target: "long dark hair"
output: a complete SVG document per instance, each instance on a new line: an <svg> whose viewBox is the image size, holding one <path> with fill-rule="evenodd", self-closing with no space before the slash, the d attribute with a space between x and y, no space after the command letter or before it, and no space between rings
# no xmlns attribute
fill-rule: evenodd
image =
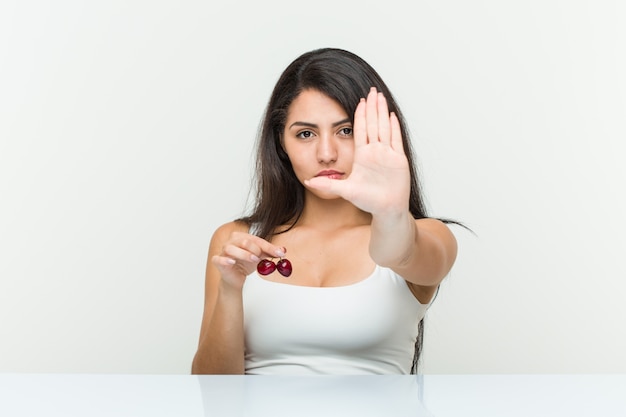
<svg viewBox="0 0 626 417"><path fill-rule="evenodd" d="M257 140L255 204L248 216L238 219L250 225L255 224L255 235L268 239L278 233L286 231L296 223L304 208L304 188L295 175L289 159L281 145L281 136L284 130L289 106L303 90L311 89L319 91L338 102L354 123L354 113L360 98L366 97L371 87L376 87L387 99L389 111L396 114L400 123L404 149L411 173L409 210L415 219L427 218L426 210L418 178L409 132L401 112L391 92L375 70L359 56L345 50L333 48L322 48L305 53L296 59L284 70L276 84L269 100ZM416 373L423 343L424 320L420 321L411 373Z"/></svg>

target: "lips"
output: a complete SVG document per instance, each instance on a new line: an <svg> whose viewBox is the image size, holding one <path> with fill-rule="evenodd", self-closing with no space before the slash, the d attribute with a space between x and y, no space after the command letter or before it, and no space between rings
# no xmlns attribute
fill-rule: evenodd
<svg viewBox="0 0 626 417"><path fill-rule="evenodd" d="M332 179L341 179L344 175L344 173L338 171L332 170L325 170L318 172L315 177L319 177L323 176Z"/></svg>

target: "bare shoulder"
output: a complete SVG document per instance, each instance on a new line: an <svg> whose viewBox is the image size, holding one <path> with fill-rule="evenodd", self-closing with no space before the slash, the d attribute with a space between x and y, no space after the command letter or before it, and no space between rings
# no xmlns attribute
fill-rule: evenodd
<svg viewBox="0 0 626 417"><path fill-rule="evenodd" d="M232 221L227 223L223 224L216 229L213 234L211 240L211 246L218 244L220 244L225 241L230 237L232 233L237 232L247 233L249 229L249 225L244 222L240 221Z"/></svg>
<svg viewBox="0 0 626 417"><path fill-rule="evenodd" d="M233 233L238 232L247 232L248 228L246 223L239 221L232 221L221 225L214 231L209 244L206 268L207 290L211 290L219 280L220 275L216 267L212 261L213 257L222 253L224 248L230 239ZM211 282L214 284L207 284Z"/></svg>

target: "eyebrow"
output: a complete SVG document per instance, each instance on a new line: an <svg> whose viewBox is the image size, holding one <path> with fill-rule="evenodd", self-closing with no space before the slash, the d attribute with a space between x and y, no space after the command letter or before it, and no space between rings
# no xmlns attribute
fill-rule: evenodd
<svg viewBox="0 0 626 417"><path fill-rule="evenodd" d="M296 121L289 126L289 130L290 129L295 126L309 127L314 128L318 128L318 125L312 123L300 121ZM343 124L348 123L350 122L350 118L346 118L332 124L332 127L336 127Z"/></svg>

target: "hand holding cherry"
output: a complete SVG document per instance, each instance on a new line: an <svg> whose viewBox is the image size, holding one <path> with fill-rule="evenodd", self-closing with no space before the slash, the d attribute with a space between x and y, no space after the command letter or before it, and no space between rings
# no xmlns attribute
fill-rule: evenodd
<svg viewBox="0 0 626 417"><path fill-rule="evenodd" d="M212 264L218 269L222 281L230 287L238 290L242 289L247 276L251 274L256 267L260 271L270 271L259 265L263 258L269 258L269 262L273 265L265 267L270 268L279 269L284 276L289 276L291 273L291 263L285 259L282 263L286 249L283 247L277 246L262 238L249 233L235 230L229 233L222 242L212 242L212 249L220 250L211 257ZM277 265L271 261L279 259Z"/></svg>

